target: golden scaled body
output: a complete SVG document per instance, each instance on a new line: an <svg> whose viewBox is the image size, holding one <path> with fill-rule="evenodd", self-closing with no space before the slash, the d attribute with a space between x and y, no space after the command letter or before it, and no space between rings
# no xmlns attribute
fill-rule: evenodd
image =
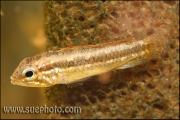
<svg viewBox="0 0 180 120"><path fill-rule="evenodd" d="M168 31L165 29L160 29L159 31L153 34L142 40L137 41L129 40L117 41L95 45L77 46L48 51L37 55L32 57L25 58L19 65L14 72L11 78L13 84L31 87L44 87L51 86L57 84L70 84L79 82L85 80L85 78L95 75L101 74L115 69L122 69L132 67L136 65L141 64L150 59L154 59L159 57L161 53L165 51L168 43L168 36L167 38Z"/></svg>

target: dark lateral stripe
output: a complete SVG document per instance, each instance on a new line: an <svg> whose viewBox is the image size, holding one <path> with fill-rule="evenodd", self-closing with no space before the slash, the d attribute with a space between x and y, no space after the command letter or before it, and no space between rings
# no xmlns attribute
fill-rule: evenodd
<svg viewBox="0 0 180 120"><path fill-rule="evenodd" d="M118 51L113 52L106 54L101 53L99 56L95 56L95 55L91 57L88 59L84 58L87 56L78 57L76 58L72 61L61 61L53 63L52 64L48 63L44 66L43 66L39 69L40 73L42 71L47 71L53 69L54 67L59 68L63 68L74 67L83 65L88 64L92 64L100 62L105 62L111 60L117 59L122 57L132 55L130 54L138 53L142 51L142 46L139 44L137 45L132 48L130 48ZM102 48L100 49L104 49L106 48ZM80 51L79 51L80 53L82 52Z"/></svg>

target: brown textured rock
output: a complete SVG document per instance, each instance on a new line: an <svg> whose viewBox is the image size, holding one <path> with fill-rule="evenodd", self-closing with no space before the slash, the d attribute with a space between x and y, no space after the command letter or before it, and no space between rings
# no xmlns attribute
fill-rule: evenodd
<svg viewBox="0 0 180 120"><path fill-rule="evenodd" d="M95 44L113 40L132 39L137 40L145 38L155 32L158 28L163 27L170 29L170 36L169 40L171 41L168 52L160 60L147 62L146 64L123 70L119 70L112 73L110 77L113 82L107 85L99 84L97 77L92 77L90 81L86 81L82 86L78 86L74 88L68 88L63 85L56 85L46 89L47 103L48 106L54 106L54 105L62 107L71 106L80 106L82 109L82 113L74 114L50 114L46 116L49 118L152 118L179 118L179 40L179 2L177 1L133 1L85 1L81 2L77 1L62 1L58 2L52 1L45 1L46 29L46 34L48 38L48 49L53 49L57 47L63 47L75 45Z"/></svg>

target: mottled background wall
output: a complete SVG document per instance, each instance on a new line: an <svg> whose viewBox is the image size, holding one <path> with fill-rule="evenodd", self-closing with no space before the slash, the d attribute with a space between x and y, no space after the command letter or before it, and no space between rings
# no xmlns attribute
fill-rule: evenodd
<svg viewBox="0 0 180 120"><path fill-rule="evenodd" d="M69 89L60 85L56 85L46 89L46 93L48 101L47 104L51 106L55 105L63 107L70 106L79 106L83 109L81 114L49 114L48 118L127 118L179 118L179 21L179 1L107 1L103 1L85 1L81 2L77 1L57 2L56 1L46 2L45 7L45 19L46 23L45 27L48 43L48 48L51 49L58 47L63 47L75 45L97 44L113 40L131 39L138 40L142 39L158 31L162 27L168 30L170 35L169 38L170 43L168 47L169 49L167 53L160 57L160 60L148 62L146 64L123 70L108 73L101 76L96 76L91 78L91 81L86 81L84 85ZM106 82L104 81L111 81L111 83L103 85L100 81Z"/></svg>

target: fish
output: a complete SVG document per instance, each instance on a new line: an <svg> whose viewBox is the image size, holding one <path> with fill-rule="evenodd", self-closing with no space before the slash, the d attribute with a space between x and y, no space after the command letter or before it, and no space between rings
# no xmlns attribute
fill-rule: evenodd
<svg viewBox="0 0 180 120"><path fill-rule="evenodd" d="M149 60L154 59L158 59L163 52L167 50L167 46L169 42L168 35L169 31L163 28L158 30L152 34L143 39L139 40L118 40L99 44L93 45L76 46L61 48L55 50L51 50L38 54L34 56L23 59L15 70L10 78L12 84L17 85L29 87L48 87L52 86L56 84L65 84L68 86L76 85L76 83L83 83L89 77L105 73L112 70L124 69L136 66L144 63Z"/></svg>

